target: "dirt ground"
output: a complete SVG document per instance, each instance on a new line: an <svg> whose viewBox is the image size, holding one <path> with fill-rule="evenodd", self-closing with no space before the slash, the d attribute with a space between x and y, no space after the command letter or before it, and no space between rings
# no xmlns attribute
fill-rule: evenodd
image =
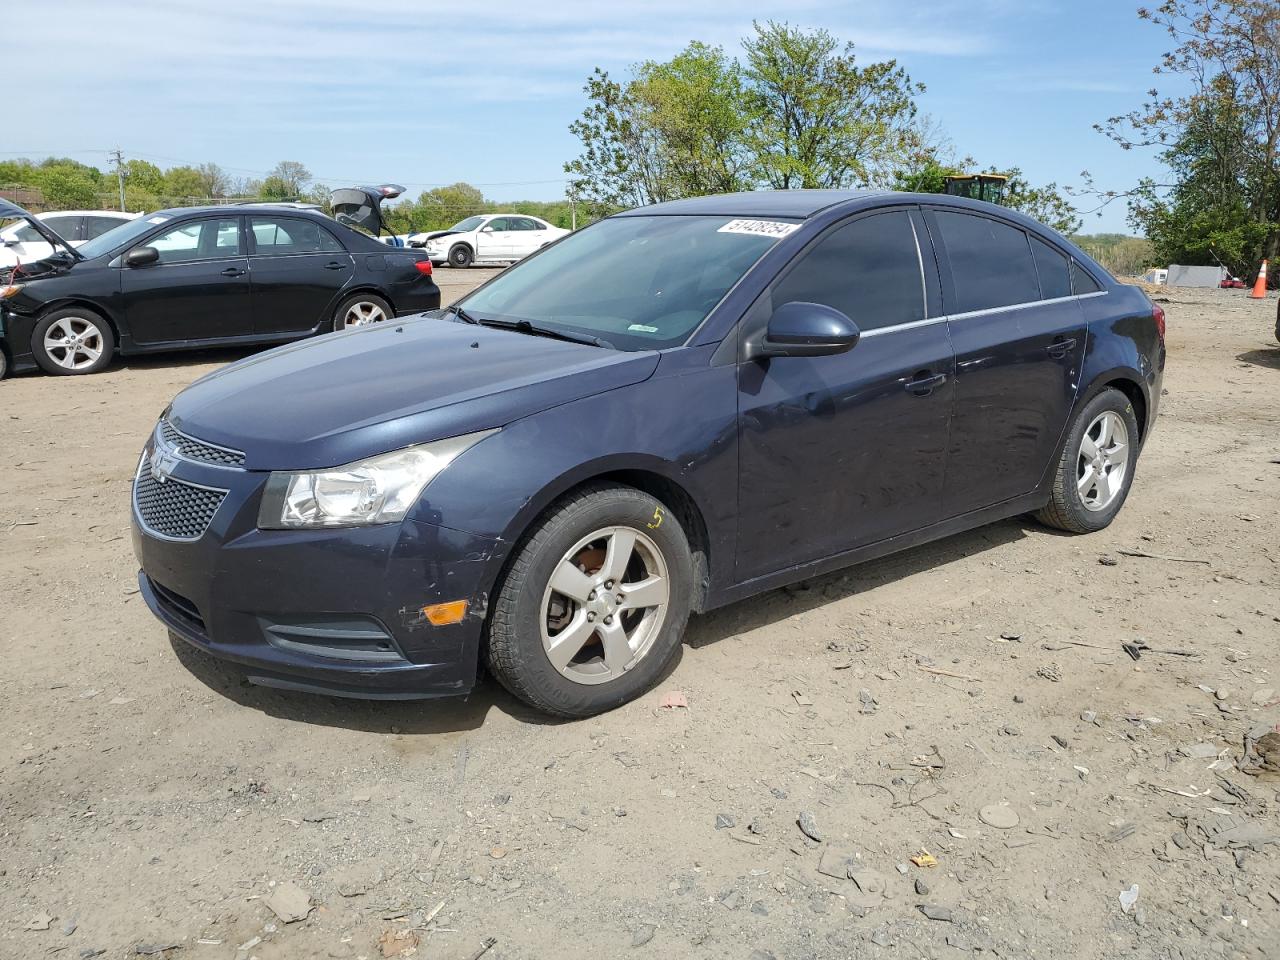
<svg viewBox="0 0 1280 960"><path fill-rule="evenodd" d="M548 723L487 682L468 700L407 704L343 701L257 688L169 639L138 597L128 533L130 471L156 417L176 390L236 355L195 354L119 364L94 378L19 377L0 384L4 495L0 508L0 958L161 956L177 960L399 956L467 960L496 938L485 959L609 957L774 958L1280 958L1280 779L1238 771L1245 739L1280 722L1280 348L1271 337L1277 307L1229 290L1169 292L1167 394L1126 507L1108 531L1077 538L1014 519L693 619L681 660L655 693L604 717L577 723ZM439 271L449 299L489 272ZM1199 654L1126 656L1122 641ZM306 918L285 924L268 906L288 912L290 897ZM689 709L660 707L668 692L683 691ZM1119 894L1138 892L1127 913Z"/></svg>

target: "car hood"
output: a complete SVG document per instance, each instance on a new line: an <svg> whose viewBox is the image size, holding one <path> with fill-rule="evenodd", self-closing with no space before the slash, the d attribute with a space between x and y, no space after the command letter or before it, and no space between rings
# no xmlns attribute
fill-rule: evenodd
<svg viewBox="0 0 1280 960"><path fill-rule="evenodd" d="M657 352L625 352L435 318L420 318L334 334L272 350L227 367L192 384L173 400L169 417L178 429L200 440L246 452L245 467L256 470L314 469L339 465L408 445L494 428L554 406L643 381L657 369Z"/></svg>

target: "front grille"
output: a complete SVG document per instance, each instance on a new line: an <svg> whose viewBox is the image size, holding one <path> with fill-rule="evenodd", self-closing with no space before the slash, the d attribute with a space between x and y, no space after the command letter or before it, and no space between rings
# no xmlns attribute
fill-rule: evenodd
<svg viewBox="0 0 1280 960"><path fill-rule="evenodd" d="M245 453L216 446L197 440L178 431L166 418L159 422L160 434L166 445L174 449L183 457L190 460L221 466L243 467L245 461Z"/></svg>
<svg viewBox="0 0 1280 960"><path fill-rule="evenodd" d="M134 482L134 503L142 524L150 531L166 538L182 540L194 540L203 535L228 491L210 489L193 485L171 478L162 483L153 477L145 460L139 470Z"/></svg>

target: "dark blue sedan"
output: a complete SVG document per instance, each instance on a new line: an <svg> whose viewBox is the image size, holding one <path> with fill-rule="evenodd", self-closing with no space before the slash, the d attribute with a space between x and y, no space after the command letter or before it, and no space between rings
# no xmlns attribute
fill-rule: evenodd
<svg viewBox="0 0 1280 960"><path fill-rule="evenodd" d="M980 202L929 195L798 191L704 197L629 211L572 234L489 282L446 311L277 348L197 381L173 401L144 448L133 487L134 540L143 597L173 633L270 686L360 697L409 698L467 693L482 662L514 695L549 713L578 718L615 707L648 690L676 654L689 614L1012 515L1034 511L1047 524L1081 534L1107 527L1123 504L1156 414L1165 357L1163 313L1136 287L1121 285L1071 243L1027 217Z"/></svg>

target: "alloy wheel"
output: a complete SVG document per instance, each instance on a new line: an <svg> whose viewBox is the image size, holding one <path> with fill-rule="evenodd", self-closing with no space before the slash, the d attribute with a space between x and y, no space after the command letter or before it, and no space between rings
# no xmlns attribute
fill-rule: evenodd
<svg viewBox="0 0 1280 960"><path fill-rule="evenodd" d="M343 327L361 327L385 321L387 317L382 307L376 303L365 301L357 301L349 306L343 317Z"/></svg>
<svg viewBox="0 0 1280 960"><path fill-rule="evenodd" d="M609 526L587 535L566 552L554 569L543 595L541 625L543 648L553 667L569 680L588 685L609 682L630 670L650 651L666 617L671 594L666 561L654 541L638 530L625 526Z"/></svg>
<svg viewBox="0 0 1280 960"><path fill-rule="evenodd" d="M104 346L101 332L93 322L81 317L65 316L51 324L44 336L43 344L45 352L58 366L70 370L79 370L91 366L101 358Z"/></svg>
<svg viewBox="0 0 1280 960"><path fill-rule="evenodd" d="M1077 461L1076 483L1081 502L1086 509L1096 512L1106 510L1123 491L1129 463L1129 435L1124 419L1116 412L1108 410L1096 417L1083 434Z"/></svg>

